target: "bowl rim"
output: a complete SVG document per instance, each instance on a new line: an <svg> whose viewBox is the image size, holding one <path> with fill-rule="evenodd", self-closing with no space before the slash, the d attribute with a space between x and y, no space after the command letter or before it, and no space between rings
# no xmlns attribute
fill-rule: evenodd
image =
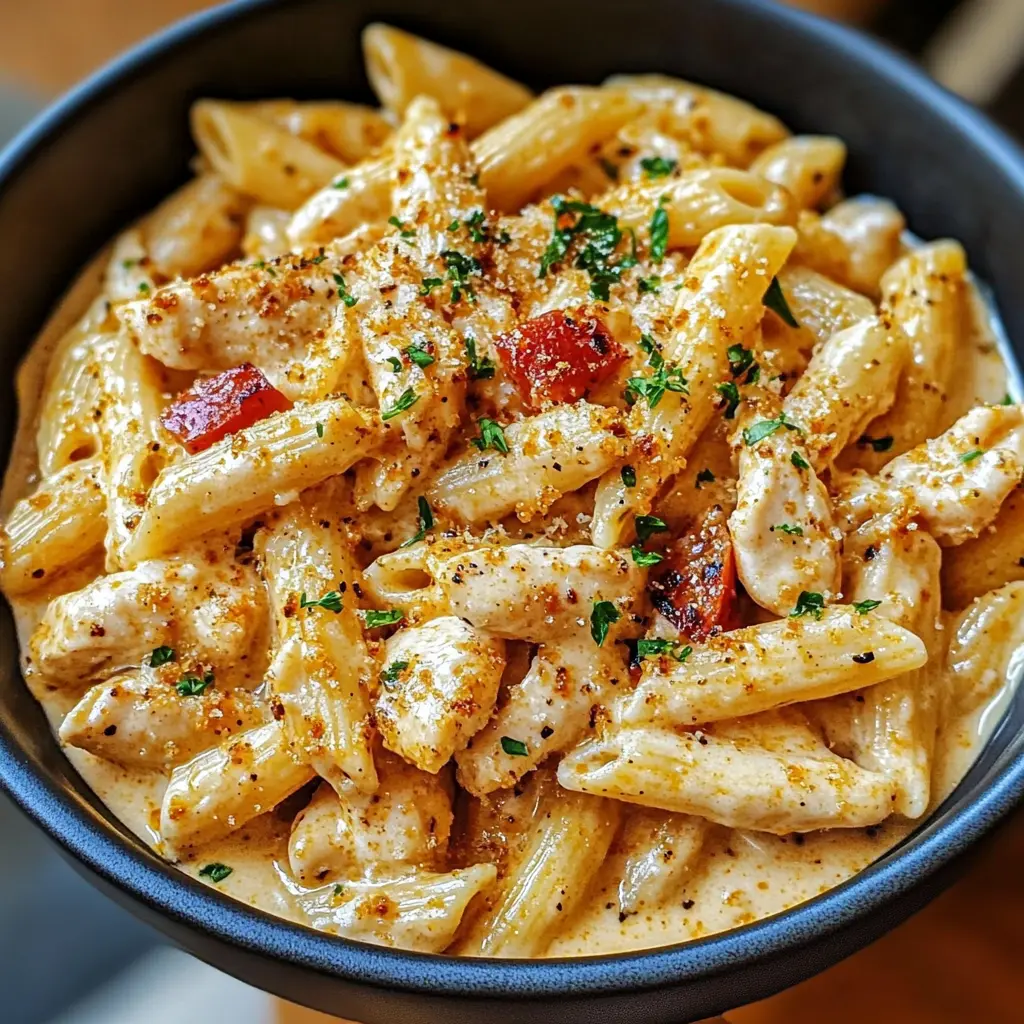
<svg viewBox="0 0 1024 1024"><path fill-rule="evenodd" d="M0 786L23 812L103 885L120 891L164 920L230 947L347 982L414 995L551 1001L654 990L726 974L738 967L769 967L777 957L821 943L910 893L926 877L948 865L997 824L1024 795L1024 728L1013 737L988 770L990 781L964 792L965 781L906 839L849 880L794 907L735 929L666 947L597 956L528 960L461 958L394 950L328 935L249 906L191 878L149 850L120 823L101 817L98 798L86 799L64 791L45 771L36 769L7 726L0 719ZM950 123L986 159L998 167L1024 199L1024 152L983 114L940 86L895 50L857 31L794 8L763 4L762 0L717 0L742 16L778 20L790 31L864 68ZM229 22L287 4L289 0L234 0L179 20L123 52L48 106L0 152L0 192L30 167L35 155L83 112L129 82L135 73L191 41ZM986 741L989 746L1008 725L1005 721Z"/></svg>

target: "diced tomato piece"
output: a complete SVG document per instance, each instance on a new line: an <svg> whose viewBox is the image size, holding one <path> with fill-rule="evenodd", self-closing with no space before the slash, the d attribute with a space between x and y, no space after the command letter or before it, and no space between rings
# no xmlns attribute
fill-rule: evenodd
<svg viewBox="0 0 1024 1024"><path fill-rule="evenodd" d="M276 412L292 409L291 401L270 384L262 372L250 363L245 363L209 378L198 380L190 389L180 394L164 411L161 417L162 425L180 440L189 452L196 453L209 447L224 437L237 432Z"/></svg>
<svg viewBox="0 0 1024 1024"><path fill-rule="evenodd" d="M571 403L581 398L586 392L611 376L628 357L626 350L616 341L595 311L587 306L572 310L555 310L531 319L498 338L496 343L503 366L526 404L535 409L546 402Z"/></svg>
<svg viewBox="0 0 1024 1024"><path fill-rule="evenodd" d="M738 624L736 600L736 571L734 555L725 515L719 505L708 510L697 528L671 545L648 588L655 608L668 619L691 640L700 642L712 634L736 628Z"/></svg>

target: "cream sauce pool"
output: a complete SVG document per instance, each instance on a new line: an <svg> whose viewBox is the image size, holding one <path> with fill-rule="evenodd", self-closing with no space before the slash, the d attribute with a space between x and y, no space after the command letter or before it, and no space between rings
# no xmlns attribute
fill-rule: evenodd
<svg viewBox="0 0 1024 1024"><path fill-rule="evenodd" d="M617 892L624 854L612 854L602 871L587 902L551 944L548 956L594 955L661 946L724 931L779 912L825 892L863 869L912 831L918 823L893 820L869 829L836 830L785 837L736 829L716 828L685 888L666 906L619 920ZM300 923L305 921L293 898L302 891L288 871L287 842L295 808L287 805L266 813L227 839L203 847L180 868L196 877L204 864L222 861L234 870L217 888L245 903ZM19 429L3 491L0 511L5 511L35 485L34 447L36 408L49 355L60 336L84 311L96 289L99 261L75 284L18 371ZM166 781L161 775L124 770L76 748L64 748L68 758L97 795L124 824L159 853L159 808ZM956 392L950 396L950 420L976 404L998 402L1007 390L1008 345L985 297L976 294L969 343L957 367ZM1015 679L1007 681L987 704L970 714L944 723L937 742L933 807L938 805L960 780L999 721L1017 689ZM23 650L50 597L83 585L101 570L99 566L62 577L57 590L13 600L18 633ZM59 691L36 693L55 731L78 696ZM1022 393L1014 370L1011 390Z"/></svg>

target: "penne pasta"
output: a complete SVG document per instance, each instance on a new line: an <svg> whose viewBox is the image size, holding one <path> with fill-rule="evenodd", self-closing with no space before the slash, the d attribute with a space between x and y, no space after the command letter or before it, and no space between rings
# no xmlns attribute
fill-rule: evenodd
<svg viewBox="0 0 1024 1024"><path fill-rule="evenodd" d="M654 725L661 727L688 726L747 716L791 704L859 689L921 667L928 658L923 644L912 632L878 615L860 613L852 607L832 606L816 617L789 618L725 633L698 647L681 664L666 656L646 664L638 687L613 708L613 720L627 727Z"/></svg>
<svg viewBox="0 0 1024 1024"><path fill-rule="evenodd" d="M279 723L271 722L243 733L218 746L206 751L173 771L162 801L160 819L160 834L164 850L178 856L190 847L210 842L243 827L254 818L274 807L314 777L314 771L294 754Z"/></svg>
<svg viewBox="0 0 1024 1024"><path fill-rule="evenodd" d="M339 398L310 404L273 416L194 455L165 467L154 482L123 554L134 563L170 550L208 531L212 522L224 529L243 523L277 505L279 496L300 492L348 469L376 443L377 429L367 415Z"/></svg>
<svg viewBox="0 0 1024 1024"><path fill-rule="evenodd" d="M558 768L559 783L568 789L679 813L697 815L734 828L749 828L780 834L811 831L822 827L865 827L883 821L891 812L892 788L885 776L870 772L829 752L807 728L785 722L782 741L768 748L760 729L738 723L732 729L722 726L702 732L678 733L654 727L619 729L583 744L564 758Z"/></svg>
<svg viewBox="0 0 1024 1024"><path fill-rule="evenodd" d="M282 128L243 105L224 101L201 100L193 105L191 113L192 134L199 151L215 172L236 190L260 202L286 209L296 209L317 190L341 175L345 165L335 157Z"/></svg>
<svg viewBox="0 0 1024 1024"><path fill-rule="evenodd" d="M800 208L816 208L837 190L846 158L846 147L840 139L832 136L795 136L776 143L759 154L749 166L749 171L785 188L794 198Z"/></svg>
<svg viewBox="0 0 1024 1024"><path fill-rule="evenodd" d="M470 57L385 24L372 23L363 30L362 41L367 73L374 90L387 110L401 117L417 96L427 96L436 100L447 118L461 125L469 138L473 138L494 125L515 114L529 103L532 97L529 90Z"/></svg>

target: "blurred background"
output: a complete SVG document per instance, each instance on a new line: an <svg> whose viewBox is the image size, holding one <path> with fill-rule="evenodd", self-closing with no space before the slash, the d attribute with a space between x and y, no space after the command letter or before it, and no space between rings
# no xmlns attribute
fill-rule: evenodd
<svg viewBox="0 0 1024 1024"><path fill-rule="evenodd" d="M166 946L158 935L125 914L84 882L0 795L0 1023L5 1024L306 1024L328 1018L283 1005ZM919 916L867 950L805 984L764 1003L728 1014L731 1024L960 1024L1020 1024L1024 1019L1024 973L1018 967L1024 948L1024 821L1020 814L981 851L962 882ZM798 6L856 24L911 55L942 83L985 109L1024 139L1024 0L792 0ZM121 50L172 21L214 4L203 0L0 0L0 144L54 97Z"/></svg>

